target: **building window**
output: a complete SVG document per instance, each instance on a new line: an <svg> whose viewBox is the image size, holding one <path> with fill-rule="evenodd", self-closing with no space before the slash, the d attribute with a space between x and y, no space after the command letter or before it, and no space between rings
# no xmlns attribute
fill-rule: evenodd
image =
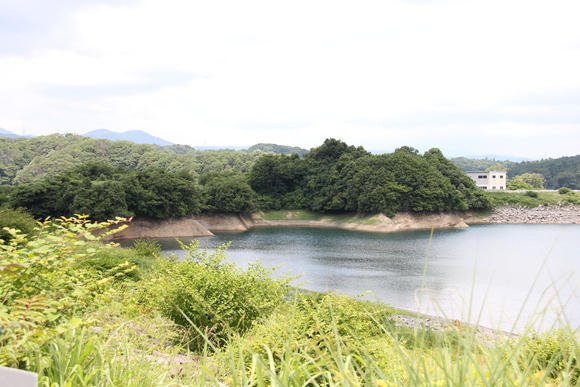
<svg viewBox="0 0 580 387"><path fill-rule="evenodd" d="M488 177L484 175L483 175L479 175L478 178L480 179L484 179Z"/></svg>
<svg viewBox="0 0 580 387"><path fill-rule="evenodd" d="M494 186L491 188L494 190L497 188Z"/></svg>
<svg viewBox="0 0 580 387"><path fill-rule="evenodd" d="M502 175L499 176L501 180L503 178L505 177Z"/></svg>
<svg viewBox="0 0 580 387"><path fill-rule="evenodd" d="M491 177L495 179L496 177L496 175L494 175Z"/></svg>
<svg viewBox="0 0 580 387"><path fill-rule="evenodd" d="M503 190L505 188L502 186L500 186L500 190Z"/></svg>
<svg viewBox="0 0 580 387"><path fill-rule="evenodd" d="M487 186L483 186L480 188L484 189L487 189Z"/></svg>

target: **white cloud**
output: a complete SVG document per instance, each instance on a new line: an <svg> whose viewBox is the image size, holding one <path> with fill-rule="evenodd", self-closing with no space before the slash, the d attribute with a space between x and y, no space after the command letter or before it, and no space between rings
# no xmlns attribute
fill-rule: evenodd
<svg viewBox="0 0 580 387"><path fill-rule="evenodd" d="M553 157L564 151L557 140L540 134L557 132L573 145L580 128L580 77L580 27L576 20L580 7L576 0L477 0L431 1L368 0L358 1L297 1L286 3L258 0L239 2L225 0L211 1L148 0L125 2L121 8L115 2L94 0L73 8L57 7L45 15L14 4L9 12L28 22L20 29L5 25L0 34L24 40L22 53L0 46L0 102L5 107L0 114L0 126L13 131L25 125L34 135L59 131L84 132L101 127L119 131L141 129L171 141L199 145L250 145L257 142L272 142L309 147L318 145L329 136L372 149L393 149L402 145L459 149L457 138L465 139L463 146L470 149L470 140L478 136L490 139L479 153L496 153L503 138L528 138L513 145L510 153L525 156L540 145Z"/></svg>

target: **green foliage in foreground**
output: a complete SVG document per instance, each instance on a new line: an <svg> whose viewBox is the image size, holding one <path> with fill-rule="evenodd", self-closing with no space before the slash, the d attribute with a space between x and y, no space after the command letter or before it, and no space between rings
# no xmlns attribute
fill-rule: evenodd
<svg viewBox="0 0 580 387"><path fill-rule="evenodd" d="M70 330L89 324L90 320L83 319L79 315L94 306L111 288L106 284L133 269L127 264L122 264L100 273L75 267L79 262L100 250L109 247L98 243L101 237L95 237L90 231L106 228L110 223L96 225L88 222L83 218L62 218L50 223L44 221L37 230L37 236L28 240L19 230L7 229L13 238L6 244L0 244L0 298L0 322L2 329L0 340L0 365L26 368L42 345Z"/></svg>
<svg viewBox="0 0 580 387"><path fill-rule="evenodd" d="M331 293L286 292L287 278L272 279L270 270L257 265L241 270L224 262L225 247L212 253L200 250L197 245L184 246L189 256L185 261L157 257L157 247L152 241L139 241L133 249L120 249L100 243L89 231L101 228L82 219L71 218L42 224L36 236L26 240L20 232L10 231L14 238L10 243L1 245L0 281L0 364L38 372L40 387L86 386L165 387L180 386L485 386L578 386L580 347L576 331L565 329L542 332L526 331L520 336L481 337L472 327L454 321L438 332L399 324L393 310L382 304ZM125 265L104 271L96 262L106 253L108 259L121 261L133 255L133 261L159 259L159 266L142 265L141 274L132 281L120 281L131 269ZM189 352L192 336L196 338L195 353ZM179 363L171 361L179 352L181 356Z"/></svg>

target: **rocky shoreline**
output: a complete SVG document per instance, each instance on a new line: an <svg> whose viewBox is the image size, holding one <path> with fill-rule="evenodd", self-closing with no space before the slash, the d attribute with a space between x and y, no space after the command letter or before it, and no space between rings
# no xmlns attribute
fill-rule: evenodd
<svg viewBox="0 0 580 387"><path fill-rule="evenodd" d="M398 325L405 326L412 329L439 331L441 332L457 330L468 329L474 332L476 339L481 343L493 344L499 340L504 340L519 337L516 333L503 331L475 324L468 324L457 320L423 314L419 314L415 317L401 314L398 314L393 317L393 322Z"/></svg>
<svg viewBox="0 0 580 387"><path fill-rule="evenodd" d="M517 205L513 205L497 207L485 218L481 218L478 223L499 223L508 224L512 223L519 224L580 224L580 206L574 205L559 204L555 206L539 206L534 208L530 208Z"/></svg>

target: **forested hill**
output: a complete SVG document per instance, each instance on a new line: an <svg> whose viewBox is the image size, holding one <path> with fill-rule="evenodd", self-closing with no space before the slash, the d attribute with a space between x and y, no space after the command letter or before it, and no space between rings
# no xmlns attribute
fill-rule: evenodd
<svg viewBox="0 0 580 387"><path fill-rule="evenodd" d="M128 141L114 141L103 139L97 139L71 134L55 134L30 138L16 138L0 137L0 185L15 185L35 182L47 177L55 176L71 168L87 162L101 162L114 167L125 167L138 171L150 168L161 168L174 173L185 171L196 177L211 171L218 172L228 170L244 173L249 171L252 165L259 156L266 152L281 153L296 153L300 148L271 144L259 144L246 151L221 150L201 151L186 145L170 145L166 146L139 144ZM260 145L269 145L266 148Z"/></svg>
<svg viewBox="0 0 580 387"><path fill-rule="evenodd" d="M482 171L489 170L489 168L498 167L497 169L503 170L512 166L516 164L516 161L506 160L498 160L494 158L489 158L479 159L464 157L455 157L450 159L454 164L464 171Z"/></svg>
<svg viewBox="0 0 580 387"><path fill-rule="evenodd" d="M562 187L566 187L576 190L580 189L580 155L575 156L564 157L553 159L545 159L533 161L526 161L516 162L508 160L498 160L489 158L481 159L475 159L464 157L450 158L452 162L464 171L477 171L494 170L507 171L509 179L513 179L524 174L540 174L543 178L543 187L547 189L558 189Z"/></svg>
<svg viewBox="0 0 580 387"><path fill-rule="evenodd" d="M553 159L546 159L535 161L517 163L510 167L508 171L509 178L527 173L539 173L544 177L545 181L544 186L548 189L557 189L561 187L566 187L577 190L580 189L580 155L564 157Z"/></svg>
<svg viewBox="0 0 580 387"><path fill-rule="evenodd" d="M257 150L264 152L269 152L277 154L294 154L303 155L309 152L307 149L296 147L280 145L269 143L260 143L253 146L249 147L247 151L251 152Z"/></svg>
<svg viewBox="0 0 580 387"><path fill-rule="evenodd" d="M372 155L361 147L350 146L339 140L329 139L302 157L294 155L238 152L207 152L196 154L193 149L183 146L160 147L102 140L88 140L79 136L67 135L29 139L36 141L34 149L26 146L30 142L22 141L0 143L20 146L2 150L4 177L9 178L12 172L18 185L0 187L0 202L2 206L27 208L35 217L66 216L85 213L97 220L112 219L116 216L143 216L163 219L207 211L226 212L247 212L265 209L304 209L316 211L355 211L361 213L383 213L390 216L400 211L447 211L489 207L490 203L482 190L435 147L422 155L415 149L404 146L389 154ZM27 166L15 173L5 161L9 156Z"/></svg>
<svg viewBox="0 0 580 387"><path fill-rule="evenodd" d="M316 211L350 211L391 214L400 211L435 211L464 210L470 208L487 208L490 204L482 190L476 187L474 182L449 160L445 158L439 149L434 148L421 155L416 149L404 146L389 154L374 155L359 147L349 146L340 140L328 139L320 146L312 149L303 159L296 156L264 155L258 159L249 174L248 183L258 195L262 207L275 208L304 208Z"/></svg>

